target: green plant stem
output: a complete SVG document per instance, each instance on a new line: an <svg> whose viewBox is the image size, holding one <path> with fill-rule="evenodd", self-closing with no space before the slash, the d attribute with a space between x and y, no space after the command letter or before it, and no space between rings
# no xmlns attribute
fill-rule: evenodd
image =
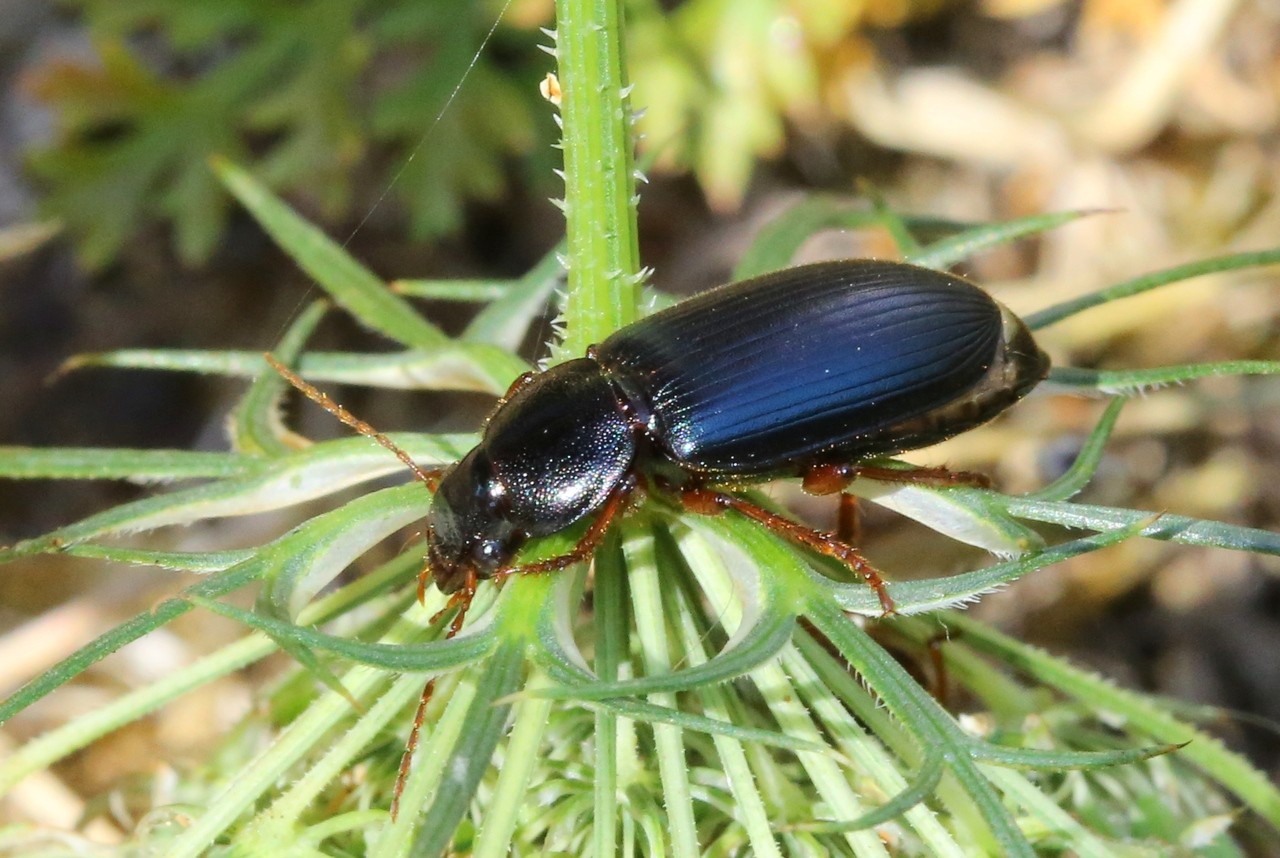
<svg viewBox="0 0 1280 858"><path fill-rule="evenodd" d="M626 654L627 621L627 600L625 590L625 566L616 529L609 534L596 560L594 627L596 632L595 672L602 681L612 681L618 678L620 664ZM596 784L593 793L594 822L592 830L593 855L597 858L612 858L616 853L618 825L618 769L619 719L612 712L601 710L595 714L595 756Z"/></svg>
<svg viewBox="0 0 1280 858"><path fill-rule="evenodd" d="M556 0L558 77L562 92L563 139L565 180L564 209L567 223L568 292L564 307L565 331L560 353L574 357L636 317L638 254L630 109L623 52L622 5L614 0Z"/></svg>
<svg viewBox="0 0 1280 858"><path fill-rule="evenodd" d="M539 759L539 753L554 703L546 698L528 697L520 702L496 787L491 798L486 804L486 812L474 853L479 858L502 858L510 852L513 834L519 819L525 796L531 794L532 779ZM527 690L535 690L548 684L544 673L533 674L523 687Z"/></svg>

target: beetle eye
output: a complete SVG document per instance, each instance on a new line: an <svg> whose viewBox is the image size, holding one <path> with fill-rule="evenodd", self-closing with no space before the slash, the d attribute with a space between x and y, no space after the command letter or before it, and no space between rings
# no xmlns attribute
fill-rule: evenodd
<svg viewBox="0 0 1280 858"><path fill-rule="evenodd" d="M488 568L498 565L503 558L504 553L502 543L497 540L490 539L477 542L473 549L473 559L480 566Z"/></svg>

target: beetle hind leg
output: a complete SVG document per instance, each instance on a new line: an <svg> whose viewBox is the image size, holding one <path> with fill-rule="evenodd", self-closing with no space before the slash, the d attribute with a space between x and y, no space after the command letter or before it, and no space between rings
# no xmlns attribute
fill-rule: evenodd
<svg viewBox="0 0 1280 858"><path fill-rule="evenodd" d="M680 499L686 509L699 514L717 515L731 508L788 539L841 562L862 578L875 593L882 607L882 617L896 613L896 606L888 592L886 582L876 568L854 547L830 534L820 532L800 524L744 499L728 493L700 488L690 488L680 491Z"/></svg>
<svg viewBox="0 0 1280 858"><path fill-rule="evenodd" d="M944 488L953 487L992 488L992 480L985 474L973 471L954 470L944 467L920 467L905 469L871 466L858 466L857 473L858 477L884 482L921 485L929 487Z"/></svg>
<svg viewBox="0 0 1280 858"><path fill-rule="evenodd" d="M884 482L903 484L914 484L942 488L962 486L978 488L990 488L992 483L989 477L979 472L953 470L943 467L926 467L896 468L868 465L840 464L819 464L808 467L803 474L803 490L810 494L824 495L842 492L856 479L868 479Z"/></svg>
<svg viewBox="0 0 1280 858"><path fill-rule="evenodd" d="M861 512L857 496L843 491L840 496L840 500L837 517L836 538L848 545L856 544L860 541L861 531Z"/></svg>

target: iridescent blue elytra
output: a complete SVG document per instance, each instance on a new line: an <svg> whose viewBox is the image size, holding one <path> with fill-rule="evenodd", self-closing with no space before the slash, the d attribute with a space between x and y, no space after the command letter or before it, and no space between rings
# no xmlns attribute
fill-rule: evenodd
<svg viewBox="0 0 1280 858"><path fill-rule="evenodd" d="M1005 311L984 292L959 278L899 263L868 261L805 265L711 291L620 330L597 348L593 357L608 370L639 379L655 419L654 434L666 455L686 468L713 475L754 476L791 473L814 460L848 461L917 447L961 431L993 415L976 408L976 420L948 419L940 425L918 419L965 396L986 393L974 389L994 364L1004 362ZM1027 335L1009 347L1023 348L1029 361L1011 386L1002 376L997 386L1003 407L1041 377L1041 354Z"/></svg>
<svg viewBox="0 0 1280 858"><path fill-rule="evenodd" d="M598 517L587 537L596 539L638 483L649 491L677 492L807 474L814 468L922 447L986 422L1027 393L1048 371L1048 361L1021 320L976 286L954 275L896 262L853 260L801 266L714 289L621 329L581 357L517 382L489 419L479 445L443 476L433 503L428 528L429 568L441 591L452 592L508 568L526 539L555 533L589 516ZM577 550L560 565L585 556Z"/></svg>

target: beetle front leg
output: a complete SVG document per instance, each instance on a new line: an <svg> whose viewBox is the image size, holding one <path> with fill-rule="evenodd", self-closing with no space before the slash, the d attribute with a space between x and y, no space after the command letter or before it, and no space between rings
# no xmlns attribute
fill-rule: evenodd
<svg viewBox="0 0 1280 858"><path fill-rule="evenodd" d="M732 509L754 520L790 540L833 558L844 564L861 577L872 588L880 602L884 617L896 613L896 606L888 592L886 583L880 574L857 549L831 535L814 530L732 494L706 489L690 488L680 491L680 499L687 510L704 515L717 515L728 509Z"/></svg>
<svg viewBox="0 0 1280 858"><path fill-rule="evenodd" d="M631 477L624 480L614 489L600 509L598 515L575 546L565 554L528 564L501 570L493 576L498 584L513 574L540 574L561 569L589 558L599 546L612 523L625 511L630 497L636 486L635 478Z"/></svg>

